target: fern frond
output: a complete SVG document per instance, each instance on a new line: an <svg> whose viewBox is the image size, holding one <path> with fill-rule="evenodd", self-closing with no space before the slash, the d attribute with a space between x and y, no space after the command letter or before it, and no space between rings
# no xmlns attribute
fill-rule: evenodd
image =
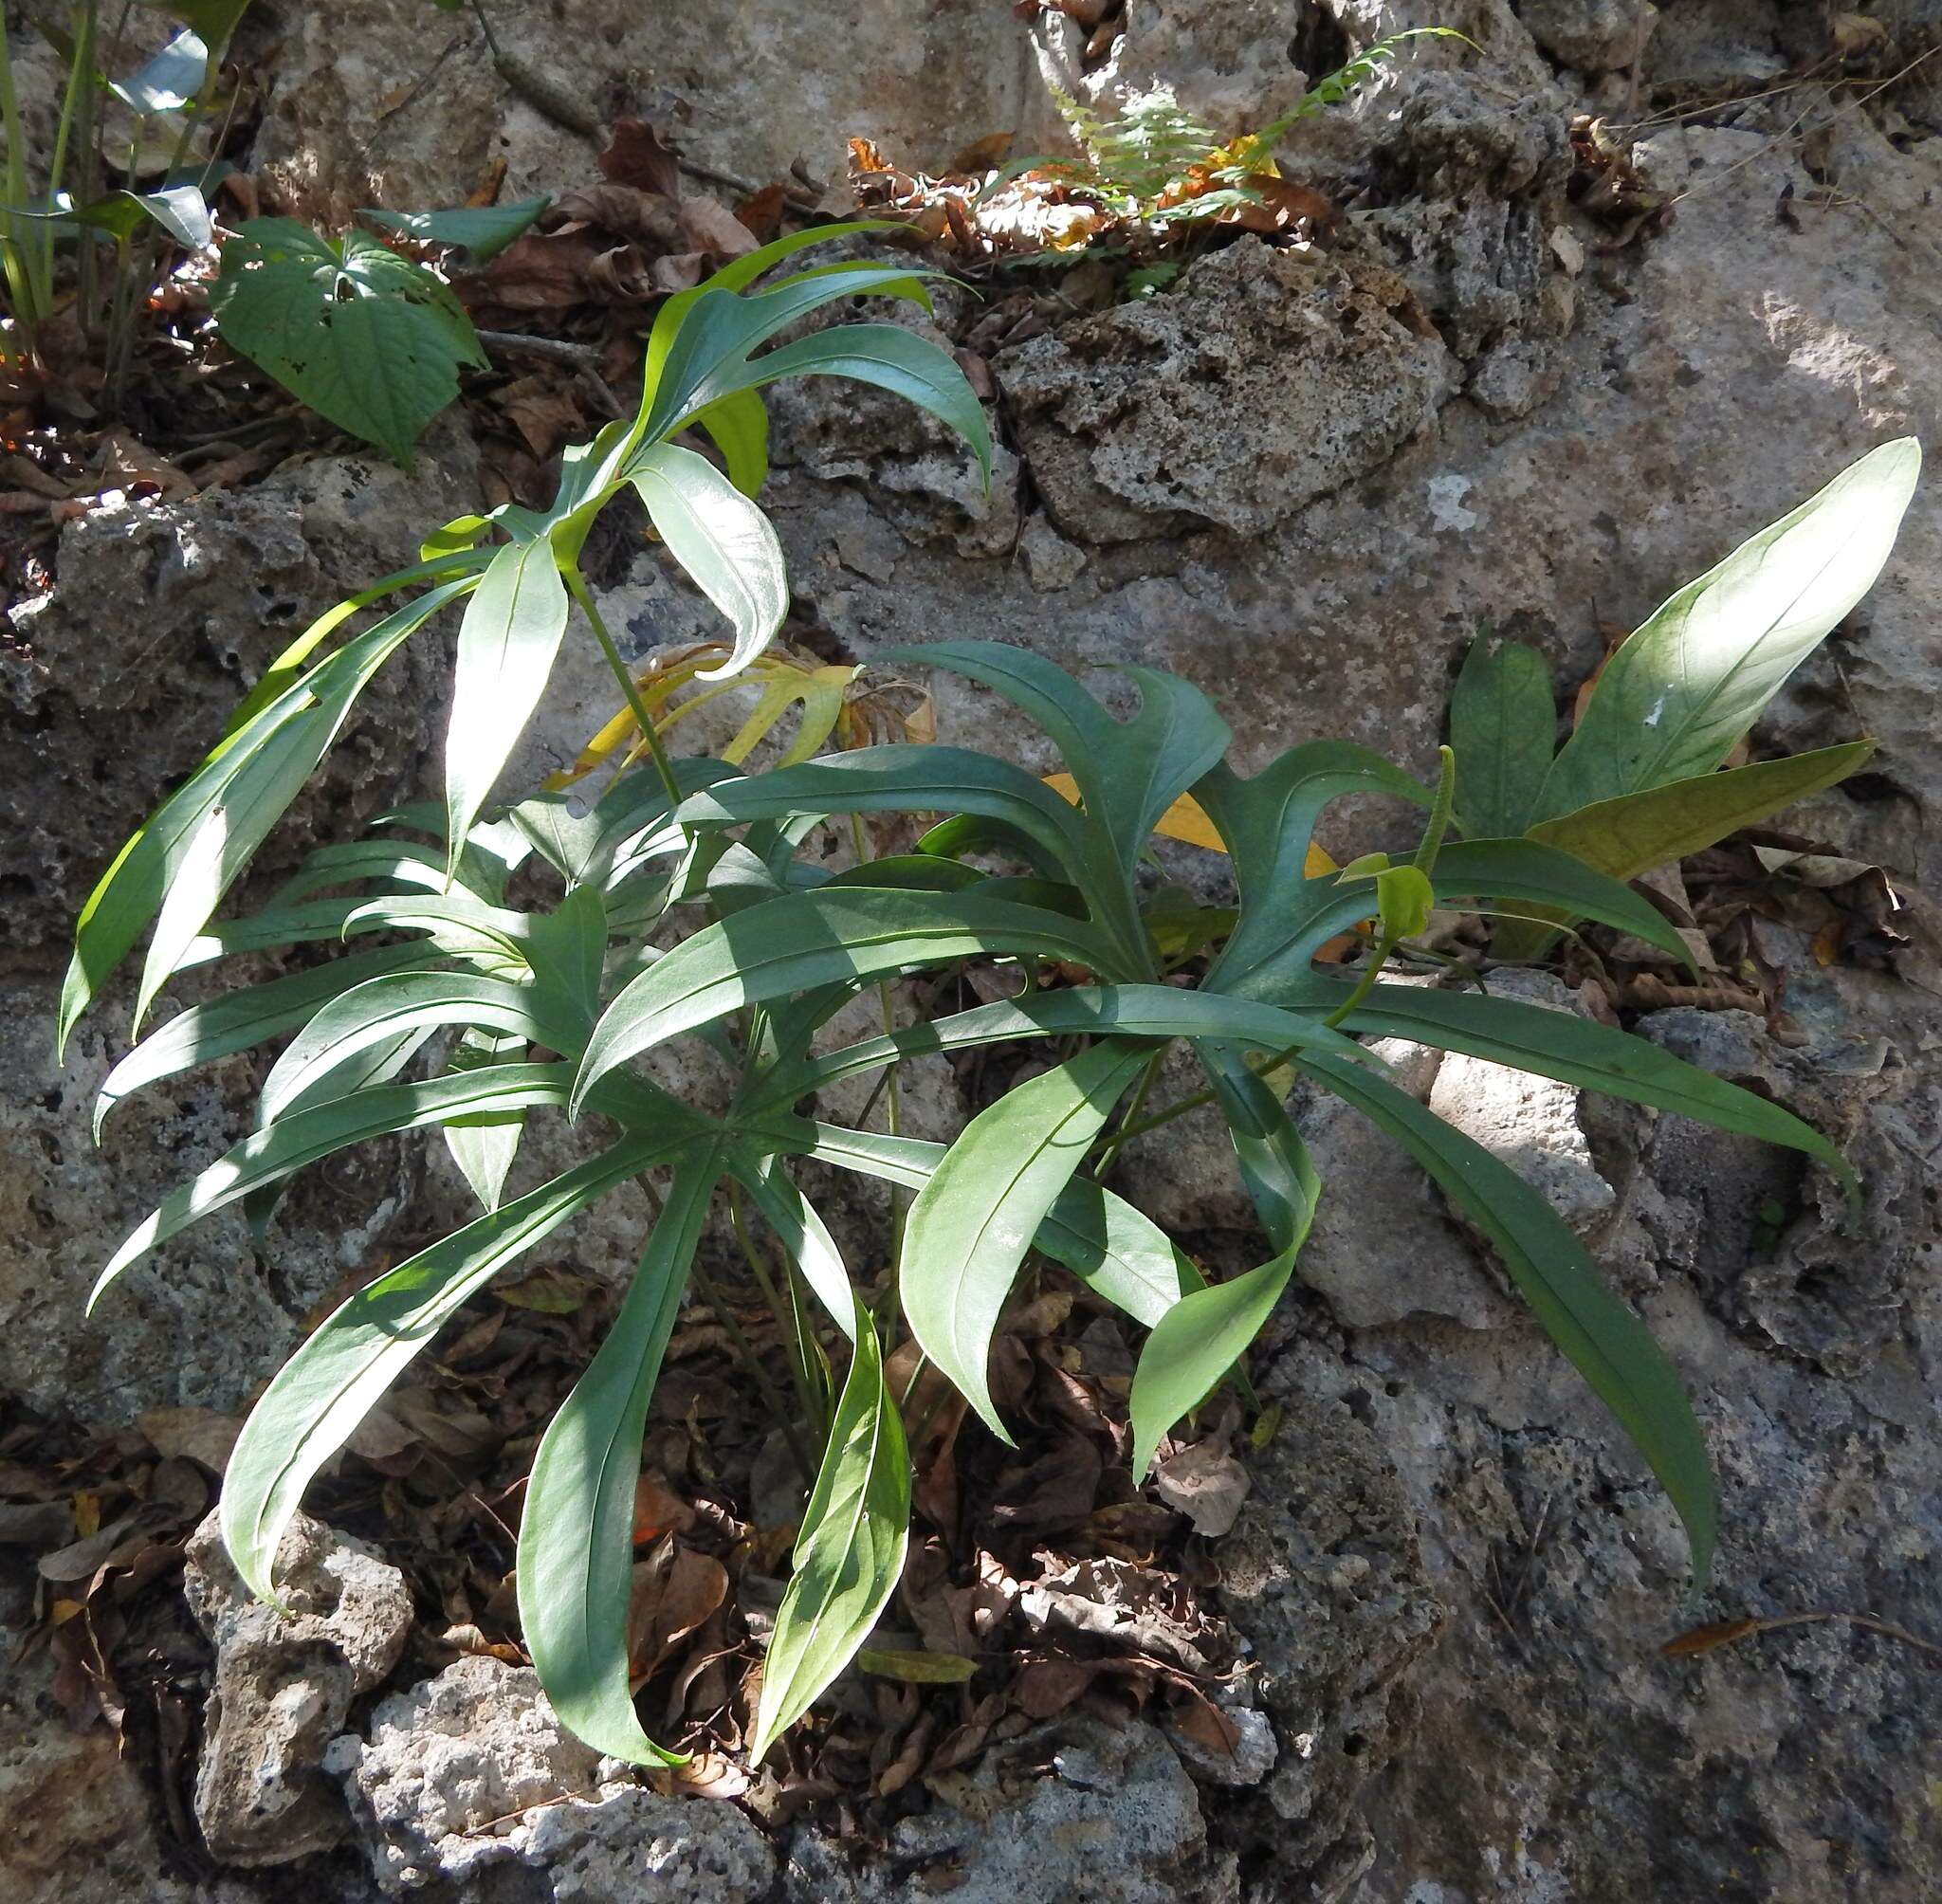
<svg viewBox="0 0 1942 1904"><path fill-rule="evenodd" d="M1477 50L1475 42L1454 27L1427 27L1400 31L1372 44L1349 61L1316 82L1288 115L1260 129L1253 137L1263 147L1273 146L1296 123L1317 110L1340 102L1379 75L1384 64L1394 60L1402 44L1418 37L1452 37Z"/></svg>

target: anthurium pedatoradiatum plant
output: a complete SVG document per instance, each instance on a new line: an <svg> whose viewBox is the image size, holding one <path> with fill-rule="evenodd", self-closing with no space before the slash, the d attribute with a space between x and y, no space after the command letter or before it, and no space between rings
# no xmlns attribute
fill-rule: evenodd
<svg viewBox="0 0 1942 1904"><path fill-rule="evenodd" d="M369 1137L440 1128L478 1196L481 1213L343 1301L277 1374L244 1427L225 1477L221 1522L239 1572L266 1600L280 1539L311 1479L421 1349L502 1268L620 1185L658 1173L657 1213L609 1331L537 1447L517 1540L523 1640L560 1716L592 1746L635 1763L679 1763L642 1730L630 1691L627 1636L636 1483L650 1397L713 1202L759 1214L819 1319L797 1337L798 1399L824 1446L766 1659L750 1748L759 1759L863 1647L902 1570L912 1499L905 1419L885 1366L906 1334L1004 1440L986 1360L1020 1268L1036 1250L1148 1330L1129 1395L1136 1468L1234 1372L1290 1280L1322 1188L1282 1099L1291 1071L1346 1099L1402 1144L1493 1244L1539 1321L1617 1417L1681 1515L1702 1578L1715 1539L1714 1489L1696 1422L1674 1370L1539 1192L1402 1089L1363 1039L1401 1038L1483 1057L1794 1147L1846 1175L1831 1144L1787 1111L1620 1031L1477 992L1383 980L1434 906L1600 922L1686 955L1662 915L1624 885L1542 839L1466 836L1453 756L1432 788L1358 745L1297 745L1251 778L1226 765L1230 733L1207 697L1173 675L1128 668L1139 711L1123 723L1072 676L1017 646L941 642L883 659L952 670L1007 699L1063 756L1067 791L989 754L913 741L864 746L756 772L668 751L668 713L614 654L574 560L594 515L623 482L641 489L668 547L736 624L727 669L752 663L781 621L785 592L771 531L747 499L764 467L760 382L810 370L861 376L924 402L988 456L982 414L949 359L905 329L866 323L749 353L815 304L860 292L922 297L907 267L847 263L751 288L801 240L788 240L663 306L651 339L641 414L569 458L555 509L452 524L418 566L330 613L279 661L207 762L127 845L83 912L62 1015L63 1036L152 922L137 1024L173 973L240 952L357 940L356 950L185 1010L137 1043L107 1078L97 1120L139 1086L289 1034L264 1082L256 1130L153 1213L113 1256L97 1288L199 1218L235 1204L259 1217L296 1170ZM445 803L400 809L363 838L321 847L256 915L211 924L220 898L315 766L364 680L439 607L466 596ZM1217 1284L1103 1179L1117 1144L1183 1107L1145 1110L1163 1054L1183 1041L1203 1071L1264 1236L1259 1266ZM550 790L486 814L494 778L543 687L575 600L624 686L629 718L589 751L610 775L598 797ZM927 1053L1036 1040L1059 1058L969 1120L949 1146L810 1115L823 1088ZM910 1198L892 1272L870 1300L797 1179L805 1159L889 1181ZM1012 996L832 1048L821 1031L847 1003L902 977L980 961L1015 975ZM1417 851L1333 867L1310 837L1330 800L1374 793L1423 811ZM1146 900L1140 872L1156 829L1203 838L1228 854L1238 895L1231 908ZM705 1113L648 1080L630 1061L679 1038L705 1039L735 1071L727 1109ZM524 1118L545 1110L579 1121L598 1145L537 1189L501 1195ZM1839 524L1845 558L1810 604L1831 625L1871 584L1895 528L1884 513ZM913 851L830 870L811 835L879 813L933 816ZM354 611L422 582L426 592L314 661ZM1362 935L1360 973L1314 958L1344 932ZM714 439L729 475L672 438L694 424Z"/></svg>

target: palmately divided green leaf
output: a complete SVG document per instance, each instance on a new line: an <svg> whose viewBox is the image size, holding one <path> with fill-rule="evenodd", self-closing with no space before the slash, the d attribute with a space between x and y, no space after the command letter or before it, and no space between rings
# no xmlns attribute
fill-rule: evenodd
<svg viewBox="0 0 1942 1904"><path fill-rule="evenodd" d="M610 1190L667 1154L671 1145L635 1137L448 1236L367 1285L340 1305L285 1363L248 1416L225 1473L221 1510L225 1544L241 1575L260 1599L274 1600L272 1570L279 1542L312 1476L342 1445L371 1407L468 1298L509 1262Z"/></svg>
<svg viewBox="0 0 1942 1904"><path fill-rule="evenodd" d="M292 1114L245 1140L189 1183L174 1191L121 1244L99 1277L89 1300L90 1309L122 1270L192 1223L340 1148L378 1136L437 1123L448 1117L565 1102L572 1068L564 1065L501 1065L458 1077L379 1087Z"/></svg>
<svg viewBox="0 0 1942 1904"><path fill-rule="evenodd" d="M498 549L467 603L459 636L446 756L449 875L454 874L466 837L544 691L568 619L568 595L551 545L542 540L509 543Z"/></svg>
<svg viewBox="0 0 1942 1904"><path fill-rule="evenodd" d="M77 922L74 951L63 988L57 1036L61 1049L80 1016L162 906L169 906L170 932L151 946L136 1015L137 1025L156 991L171 973L190 961L192 945L218 899L328 748L363 687L402 642L443 606L471 586L467 577L445 584L398 610L302 675L261 709L247 725L226 736L200 768L131 837L89 896ZM182 899L170 905L171 892L192 854L201 861Z"/></svg>
<svg viewBox="0 0 1942 1904"><path fill-rule="evenodd" d="M670 553L734 628L731 656L717 668L697 673L696 680L712 681L739 674L767 647L787 615L789 601L785 563L777 535L766 515L704 457L677 445L660 444L644 452L631 468L630 478Z"/></svg>
<svg viewBox="0 0 1942 1904"><path fill-rule="evenodd" d="M752 1739L759 1758L865 1647L903 1566L912 1483L901 1413L883 1373L896 1307L863 1305L834 1236L789 1173L798 1156L913 1191L894 1290L919 1348L1002 1437L986 1364L1020 1267L1035 1247L1146 1329L1129 1397L1136 1468L1226 1379L1251 1398L1241 1361L1287 1287L1323 1192L1283 1098L1290 1066L1398 1139L1496 1249L1534 1313L1644 1455L1683 1521L1703 1580L1716 1512L1703 1441L1676 1373L1536 1189L1404 1090L1356 1036L1410 1038L1792 1147L1851 1179L1835 1146L1786 1110L1618 1031L1498 996L1378 982L1385 960L1440 907L1603 923L1683 956L1686 943L1623 878L1827 784L1865 759L1868 743L1715 774L1716 752L1878 567L1916 469L1913 445L1890 445L1673 601L1620 652L1574 741L1547 771L1552 710L1541 660L1513 645L1472 650L1435 794L1365 748L1311 741L1244 780L1224 764L1228 729L1197 687L1139 668L1131 720L1020 646L953 642L903 652L995 688L1045 731L1071 769L1075 804L1016 765L962 749L886 745L749 775L731 765L777 718L770 696L722 760L624 765L594 807L550 795L490 813L486 802L542 690L575 599L617 674L628 668L578 565L601 508L631 483L645 495L669 550L735 624L731 673L775 633L789 601L779 543L751 500L768 467L762 385L786 375L844 374L912 399L990 456L983 412L953 365L917 332L875 324L800 331L834 300L926 295L907 266L841 261L749 291L763 273L834 229L776 241L660 305L647 345L641 411L564 452L553 504L465 515L426 542L426 559L318 617L272 664L214 750L119 856L84 909L63 1000L62 1036L154 921L137 1019L171 974L227 956L378 934L403 938L184 1011L110 1071L100 1112L137 1086L294 1033L265 1082L262 1127L166 1199L115 1254L96 1289L206 1215L237 1206L261 1239L292 1173L363 1140L438 1128L486 1212L360 1291L298 1351L250 1416L229 1467L222 1524L244 1578L267 1595L277 1544L307 1483L388 1383L502 1265L642 1170L671 1165L673 1181L614 1327L537 1448L519 1532L518 1593L525 1639L560 1718L599 1751L669 1765L632 1708L628 1624L644 1422L716 1185L732 1178L785 1255L789 1370L811 1424L831 1419L834 1380L804 1281L853 1347L771 1644ZM363 838L313 851L254 917L211 923L216 906L323 754L374 670L440 605L468 593L445 802L398 807ZM1097 1181L1116 1158L1130 1182L1158 1125L1212 1102L1266 1240L1266 1262L1215 1286L1152 1219ZM814 1092L914 1057L1056 1038L1053 1069L1027 1076L944 1144L814 1121ZM339 247L273 225L253 261L310 270L331 323L353 325L403 262L355 233ZM1413 860L1365 853L1338 874L1311 839L1328 801L1376 793L1430 808ZM550 1108L614 1119L620 1141L526 1195L502 1199L528 1114ZM628 1065L662 1041L691 1034L736 1074L725 1113L691 1110ZM1239 903L1209 905L1146 879L1149 835L1159 826L1231 855ZM934 816L917 847L836 870L817 829L871 812ZM1211 1083L1104 1136L1117 1101L1183 1039ZM1110 136L1141 163L1200 130L1162 101ZM1678 776L1560 814L1545 801L1592 772ZM826 1051L839 1011L881 985L884 1034ZM429 593L317 659L356 610L422 582ZM915 1025L884 981L941 970ZM1316 953L1352 929L1373 944L1354 979ZM978 962L1019 990L965 1011L937 1001L992 989ZM805 712L798 748L830 741L829 702ZM670 439L693 429L715 442L727 473ZM252 258L247 237L230 250L245 310ZM1465 839L1449 844L1460 751ZM1648 665L1666 697L1632 706ZM926 1675L889 1639L895 1678ZM417 318L450 319L438 281ZM951 1655L939 1671L961 1683L978 1662Z"/></svg>
<svg viewBox="0 0 1942 1904"><path fill-rule="evenodd" d="M705 927L655 961L614 999L588 1044L575 1089L575 1112L595 1082L633 1056L672 1036L708 1025L739 1008L829 985L844 986L978 955L1047 956L1103 965L1108 956L1096 934L1084 925L1037 908L985 900L980 895L833 888L779 898Z"/></svg>
<svg viewBox="0 0 1942 1904"><path fill-rule="evenodd" d="M365 979L427 962L423 947L407 944L356 954L309 971L297 972L182 1011L134 1047L107 1074L97 1101L94 1127L98 1143L105 1118L117 1104L146 1085L242 1051L307 1021L321 1006Z"/></svg>

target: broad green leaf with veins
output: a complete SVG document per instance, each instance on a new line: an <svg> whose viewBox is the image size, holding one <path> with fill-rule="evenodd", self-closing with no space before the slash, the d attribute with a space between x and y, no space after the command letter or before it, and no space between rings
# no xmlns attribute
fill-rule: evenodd
<svg viewBox="0 0 1942 1904"><path fill-rule="evenodd" d="M457 396L459 367L489 368L464 308L441 279L357 229L333 242L290 218L247 220L224 247L222 270L211 293L211 308L225 342L261 366L309 407L409 467L417 437L429 421Z"/></svg>
<svg viewBox="0 0 1942 1904"><path fill-rule="evenodd" d="M778 538L766 516L718 470L696 452L664 443L646 452L632 467L630 478L669 551L735 629L732 655L719 668L697 674L697 680L715 680L742 672L780 629L789 606L785 563Z"/></svg>
<svg viewBox="0 0 1942 1904"><path fill-rule="evenodd" d="M445 750L449 873L453 873L467 835L544 691L567 623L569 596L548 542L533 540L507 544L497 550L467 603L458 639L452 707Z"/></svg>
<svg viewBox="0 0 1942 1904"><path fill-rule="evenodd" d="M1888 556L1920 474L1921 451L1915 438L1887 443L1847 469L1809 501L1749 540L1710 572L1677 592L1620 647L1600 676L1576 729L1553 762L1539 797L1538 817L1548 817L1715 768L1750 728L1781 685L1871 588Z"/></svg>
<svg viewBox="0 0 1942 1904"><path fill-rule="evenodd" d="M521 1521L517 1570L519 1607L525 1642L555 1710L581 1739L600 1751L638 1764L683 1762L645 1735L633 1712L629 1676L628 1635L635 1492L647 1412L720 1168L720 1153L705 1145L681 1163L618 1314L592 1362L552 1420L535 1456Z"/></svg>

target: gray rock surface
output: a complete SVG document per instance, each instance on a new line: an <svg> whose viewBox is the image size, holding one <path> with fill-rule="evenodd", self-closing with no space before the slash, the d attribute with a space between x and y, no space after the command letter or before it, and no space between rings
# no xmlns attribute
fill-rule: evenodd
<svg viewBox="0 0 1942 1904"><path fill-rule="evenodd" d="M1446 353L1397 278L1347 269L1321 254L1241 245L1218 252L1193 269L1176 295L1121 306L1001 354L994 366L1014 410L1020 448L1054 523L1068 536L1109 543L1213 524L1241 537L1266 533L1305 503L1374 469L1427 421L1451 379Z"/></svg>
<svg viewBox="0 0 1942 1904"><path fill-rule="evenodd" d="M1453 1052L1440 1056L1427 1100L1430 1108L1538 1188L1573 1232L1583 1237L1594 1231L1614 1209L1617 1195L1596 1166L1580 1116L1580 1093L1574 1087ZM1578 1009L1562 982L1547 974L1511 971L1491 977L1487 992L1569 1014Z"/></svg>
<svg viewBox="0 0 1942 1904"><path fill-rule="evenodd" d="M495 39L520 68L543 74L570 118L640 114L678 141L687 156L760 185L801 160L814 178L841 180L848 137L871 137L908 164L941 171L959 147L998 129L1017 129L1024 151L1049 150L1061 132L1041 85L1031 38L999 8L952 9L918 15L871 5L833 25L817 10L768 6L645 11L621 0L577 0L569 12L504 7L492 13ZM282 189L321 208L379 204L414 209L463 203L493 160L506 159L508 198L559 190L592 174L593 146L496 67L475 20L462 13L431 21L409 0L347 0L326 11L282 1L262 10L251 30L278 36L274 86L256 148ZM386 101L414 82L421 87L409 110L387 109Z"/></svg>
<svg viewBox="0 0 1942 1904"><path fill-rule="evenodd" d="M411 1628L412 1598L402 1574L360 1545L303 1514L297 1515L279 1547L275 1577L284 1603L273 1607L257 1601L236 1574L225 1549L214 1512L190 1541L184 1580L190 1607L216 1652L195 1793L196 1821L211 1853L228 1864L254 1866L286 1863L338 1843L349 1823L342 1803L321 1768L324 1750L342 1727L354 1697L374 1688L396 1664Z"/></svg>
<svg viewBox="0 0 1942 1904"><path fill-rule="evenodd" d="M1642 54L1660 11L1647 0L1636 5L1634 0L1521 0L1517 14L1538 46L1563 64L1592 75L1631 63Z"/></svg>
<svg viewBox="0 0 1942 1904"><path fill-rule="evenodd" d="M1096 1720L1076 1717L1027 1733L983 1758L973 1772L944 1782L944 1803L896 1827L890 1867L853 1864L838 1844L810 1829L794 1840L784 1873L783 1895L790 1904L911 1904L944 1891L968 1904L1228 1904L1239 1895L1231 1860L1210 1853L1195 1787L1164 1736L1141 1722L1117 1730Z"/></svg>
<svg viewBox="0 0 1942 1904"><path fill-rule="evenodd" d="M638 1785L602 1781L614 1767L564 1730L541 1693L535 1673L480 1655L460 1659L422 1686L381 1701L372 1717L368 1740L346 1733L331 1747L326 1767L341 1778L381 1887L389 1895L515 1904L737 1904L764 1895L774 1877L774 1858L766 1840L742 1814L727 1803L665 1798Z"/></svg>

